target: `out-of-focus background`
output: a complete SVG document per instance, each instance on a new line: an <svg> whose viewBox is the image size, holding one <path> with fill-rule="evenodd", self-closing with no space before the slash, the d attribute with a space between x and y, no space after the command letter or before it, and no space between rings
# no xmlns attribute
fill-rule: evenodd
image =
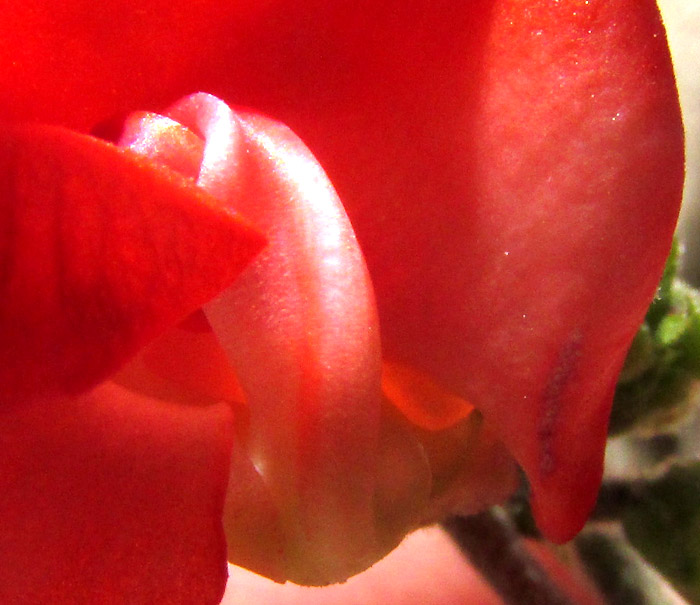
<svg viewBox="0 0 700 605"><path fill-rule="evenodd" d="M686 180L684 204L679 225L679 233L685 249L684 262L684 276L696 286L700 285L700 0L657 0L666 26L670 46L674 61L686 131L687 175Z"/></svg>

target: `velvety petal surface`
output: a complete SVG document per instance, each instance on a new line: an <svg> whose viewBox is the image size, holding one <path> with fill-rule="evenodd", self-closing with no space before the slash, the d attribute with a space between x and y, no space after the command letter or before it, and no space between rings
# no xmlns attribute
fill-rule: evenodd
<svg viewBox="0 0 700 605"><path fill-rule="evenodd" d="M234 213L197 188L194 182L99 140L56 127L18 126L0 132L0 373L3 406L38 397L80 393L106 378L148 341L178 322L231 283L264 243L263 237Z"/></svg>
<svg viewBox="0 0 700 605"><path fill-rule="evenodd" d="M0 446L2 450L0 510L0 602L10 605L49 603L60 605L215 604L220 601L227 575L221 518L232 437L231 409L225 404L198 407L185 406L139 395L109 383L77 399L35 404L0 413Z"/></svg>
<svg viewBox="0 0 700 605"><path fill-rule="evenodd" d="M429 175L424 178L435 186L409 191L401 187L373 192L388 217L404 217L401 229L391 230L385 220L386 238L378 234L375 205L347 200L374 279L387 354L422 368L468 398L486 416L525 469L533 487L535 513L542 531L555 540L567 540L581 527L594 501L601 470L609 409L618 369L654 291L667 253L679 205L682 180L682 133L671 67L654 3L606 2L554 3L494 2L491 26L475 78L477 91L454 123L450 171L455 175L447 191ZM341 176L336 181L342 196L345 191ZM333 162L326 163L333 178Z"/></svg>
<svg viewBox="0 0 700 605"><path fill-rule="evenodd" d="M107 10L82 2L48 3L27 0L12 4L0 38L0 116L55 119L82 129L136 104L147 108L194 89L208 89L232 103L249 105L287 123L311 148L339 193L357 233L375 285L386 352L398 362L419 367L483 411L526 470L533 486L535 511L543 530L553 539L567 539L579 528L592 504L600 473L607 416L618 367L653 291L667 251L680 196L682 153L680 117L663 30L652 0L477 0L467 3L450 0L376 3L363 0L245 3L227 11L226 2L208 2L204 11L176 1L137 10L129 1L111 2ZM93 48L106 53L104 62L93 61Z"/></svg>
<svg viewBox="0 0 700 605"><path fill-rule="evenodd" d="M4 17L0 23L0 120L32 120L61 124L85 131L116 114L125 115L136 110L156 110L197 89L211 89L212 80L226 72L228 61L222 53L222 40L230 50L256 26L256 15L268 4L268 0L205 0L196 2L160 0L145 2L134 0L109 0L98 5L85 0L21 0L2 2Z"/></svg>
<svg viewBox="0 0 700 605"><path fill-rule="evenodd" d="M250 74L251 86L235 94L283 119L308 143L338 189L365 253L377 296L384 351L389 358L421 369L480 409L527 472L533 488L535 512L542 530L553 540L567 540L580 528L593 504L600 477L608 413L618 370L657 284L677 217L683 174L682 128L670 60L655 2L625 0L568 2L502 0L456 6L444 2L416 8L337 6L310 11L279 7L273 25L260 31L249 53L268 57L269 88L255 88L261 73ZM272 56L289 57L296 70L278 68Z"/></svg>

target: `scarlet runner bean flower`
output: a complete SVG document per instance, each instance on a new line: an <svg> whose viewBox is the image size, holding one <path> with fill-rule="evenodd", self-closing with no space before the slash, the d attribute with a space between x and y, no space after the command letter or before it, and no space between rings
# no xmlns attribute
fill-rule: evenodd
<svg viewBox="0 0 700 605"><path fill-rule="evenodd" d="M6 601L215 602L221 595L226 547L232 560L282 580L324 584L358 572L392 548L407 530L452 511L469 512L505 496L514 486L513 456L529 476L538 525L552 540L567 540L579 529L593 504L600 475L608 412L617 372L658 280L675 222L682 179L682 138L675 87L661 24L653 2L508 0L398 4L272 1L260 3L207 2L206 9L174 2L110 2L98 9L79 3L17 2L0 27L0 115L8 125L2 133L2 291L3 470L0 594ZM196 89L210 90L228 102L255 107L255 112L231 110L211 96L193 95L162 113L129 117L121 149L80 134L120 113L161 107ZM286 122L309 145L333 186L297 137L259 111Z"/></svg>

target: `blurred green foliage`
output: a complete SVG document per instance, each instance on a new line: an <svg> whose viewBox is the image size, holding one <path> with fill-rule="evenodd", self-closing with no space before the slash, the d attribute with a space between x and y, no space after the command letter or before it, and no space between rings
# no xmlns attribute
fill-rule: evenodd
<svg viewBox="0 0 700 605"><path fill-rule="evenodd" d="M663 429L683 416L692 401L692 391L700 377L700 297L697 292L678 277L679 251L678 244L674 243L659 288L642 325L631 346L625 365L618 382L610 424L610 434L615 435L636 427L646 428L652 433Z"/></svg>

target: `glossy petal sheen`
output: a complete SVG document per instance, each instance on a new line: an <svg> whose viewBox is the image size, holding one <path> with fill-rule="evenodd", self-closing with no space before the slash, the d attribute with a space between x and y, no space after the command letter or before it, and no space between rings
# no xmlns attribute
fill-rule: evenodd
<svg viewBox="0 0 700 605"><path fill-rule="evenodd" d="M630 341L655 290L675 222L682 183L682 135L672 74L661 27L652 3L606 2L542 3L494 2L491 30L484 46L478 91L454 127L461 129L466 140L453 142L453 170L463 170L452 191L411 200L411 226L389 232L391 237L362 240L364 224L375 230L374 208L350 206L374 276L387 352L430 371L481 409L527 472L534 494L533 507L541 529L554 540L568 539L579 529L593 504L600 476L608 413L617 373ZM385 208L396 216L407 213L396 189ZM398 267L393 251L402 250Z"/></svg>
<svg viewBox="0 0 700 605"><path fill-rule="evenodd" d="M15 403L20 399L82 392L107 377L149 340L186 316L231 283L264 243L261 235L186 179L170 171L157 169L137 156L100 141L59 128L31 126L3 130L0 145L0 349L0 404Z"/></svg>
<svg viewBox="0 0 700 605"><path fill-rule="evenodd" d="M291 73L270 59L265 72L245 75L250 85L231 94L279 116L304 138L328 172L352 220L369 267L377 296L385 355L427 372L479 408L526 470L533 487L535 513L542 528L551 539L566 540L580 528L592 506L600 478L607 420L617 372L658 281L677 215L683 174L682 130L672 71L661 23L654 2L633 0L559 2L501 1L472 3L463 12L442 1L417 13L411 9L328 7L283 10L248 50L253 57L284 56L296 66ZM261 77L269 78L268 88L256 86Z"/></svg>
<svg viewBox="0 0 700 605"><path fill-rule="evenodd" d="M378 557L373 504L380 404L380 354L374 299L363 259L341 205L327 179L306 148L288 129L273 121L249 114L235 114L223 103L208 95L194 95L168 110L169 115L204 136L206 143L198 184L256 223L268 237L271 244L230 289L205 308L210 321L233 362L251 411L246 452L265 485L284 535L284 577L301 582L328 582L344 578L366 567ZM249 532L229 516L230 533ZM385 551L395 544L395 536Z"/></svg>

